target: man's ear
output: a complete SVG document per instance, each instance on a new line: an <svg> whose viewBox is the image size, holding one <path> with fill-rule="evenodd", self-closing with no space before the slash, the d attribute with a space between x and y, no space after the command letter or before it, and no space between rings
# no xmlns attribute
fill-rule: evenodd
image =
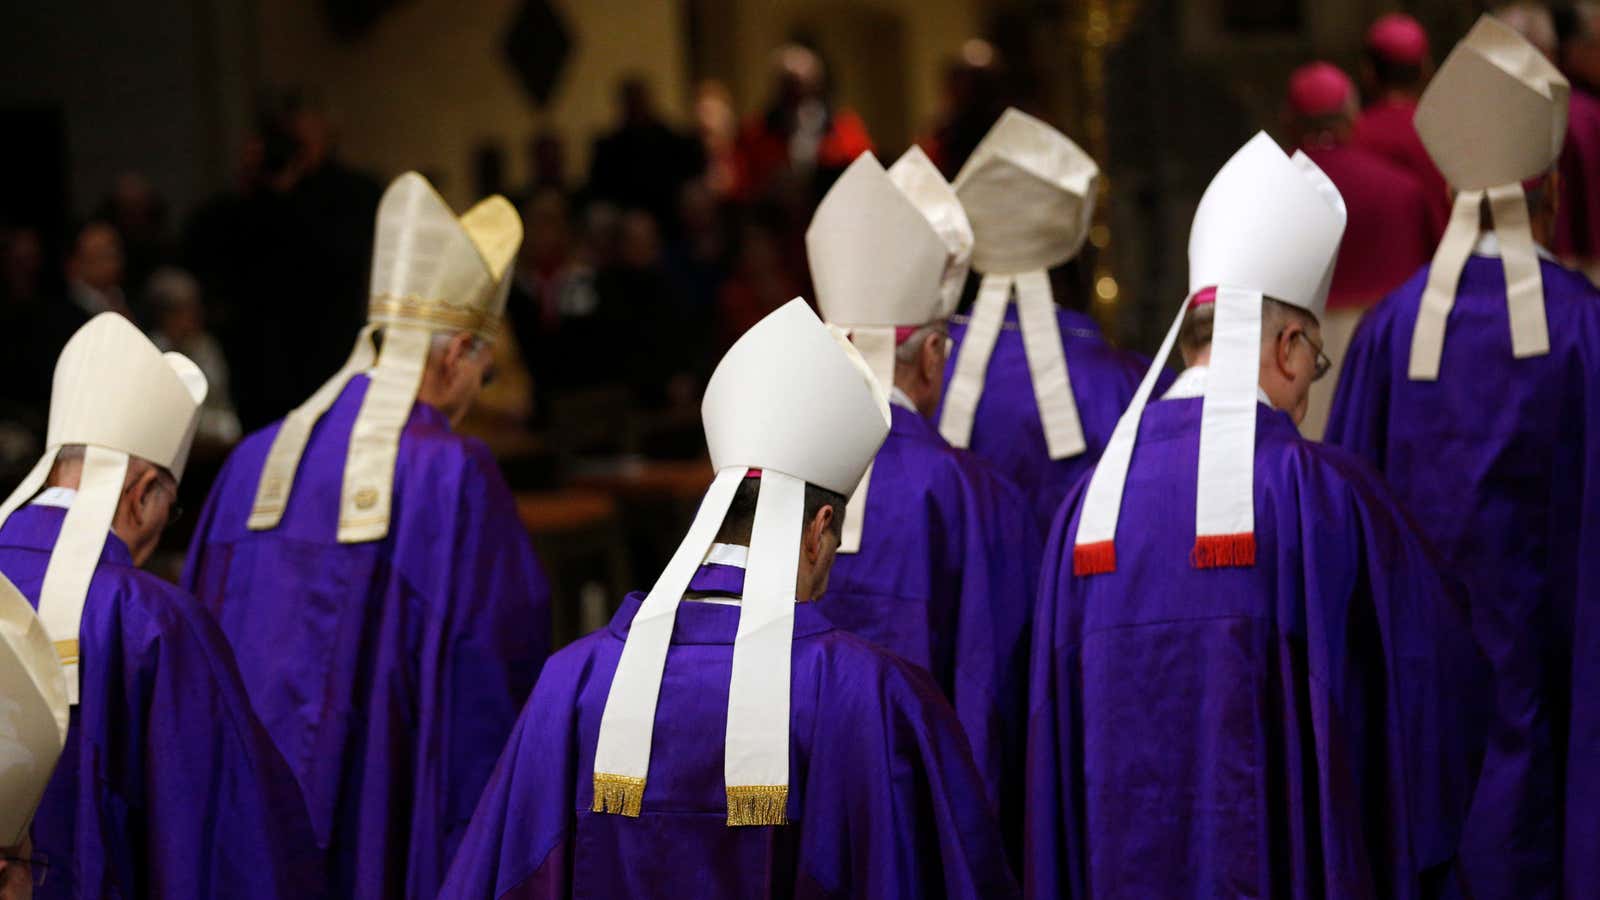
<svg viewBox="0 0 1600 900"><path fill-rule="evenodd" d="M471 332L461 331L453 335L447 343L442 358L445 368L452 369L471 354L474 336Z"/></svg>
<svg viewBox="0 0 1600 900"><path fill-rule="evenodd" d="M836 514L832 504L821 507L807 526L805 534L805 549L807 560L811 563L815 563L820 559L823 549L823 538L828 532Z"/></svg>
<svg viewBox="0 0 1600 900"><path fill-rule="evenodd" d="M155 469L147 466L142 468L127 487L127 497L131 501L129 513L135 525L142 527L146 525L149 512L148 503L159 489L157 483L160 477Z"/></svg>
<svg viewBox="0 0 1600 900"><path fill-rule="evenodd" d="M921 374L924 380L930 383L937 383L941 377L945 364L943 357L944 334L934 331L925 337L919 353L919 359L921 367Z"/></svg>

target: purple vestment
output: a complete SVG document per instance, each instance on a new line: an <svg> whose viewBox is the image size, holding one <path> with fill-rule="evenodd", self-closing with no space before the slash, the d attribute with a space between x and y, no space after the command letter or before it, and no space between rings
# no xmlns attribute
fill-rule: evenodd
<svg viewBox="0 0 1600 900"><path fill-rule="evenodd" d="M1031 498L1041 530L1051 521L1062 499L1084 473L1093 467L1149 364L1136 354L1118 350L1106 342L1095 322L1086 314L1058 307L1056 313L1071 384L1087 446L1085 453L1063 460L1050 460L1018 321L1016 304L1007 305L1004 322L989 361L983 393L976 408L969 449L992 464ZM950 334L958 349L966 331L966 324L953 323ZM958 350L951 350L945 380L952 378Z"/></svg>
<svg viewBox="0 0 1600 900"><path fill-rule="evenodd" d="M453 434L441 412L416 402L400 439L390 531L383 541L340 545L336 537L340 492L351 426L367 387L365 376L353 380L312 431L283 520L271 531L248 531L246 524L275 425L248 437L234 452L212 490L191 550L185 581L223 626L260 719L280 747L304 790L318 839L327 847L330 891L335 897L433 897L467 821L549 649L548 587L515 512L513 499L488 450L480 442Z"/></svg>
<svg viewBox="0 0 1600 900"><path fill-rule="evenodd" d="M974 455L949 447L929 420L898 405L892 407L892 430L875 458L870 480L860 553L837 555L826 594L816 604L831 622L927 669L952 704L971 743L974 757L1009 833L1021 820L1021 767L1025 745L1028 633L1038 569L1041 539L1028 502L1018 489Z"/></svg>
<svg viewBox="0 0 1600 900"><path fill-rule="evenodd" d="M133 566L126 544L109 534L88 592L80 624L80 704L72 709L66 746L31 829L35 848L51 865L40 897L280 898L318 895L321 879L312 829L294 777L252 712L227 643L207 615L189 594ZM0 569L35 605L66 510L35 505L19 508L0 531Z"/></svg>
<svg viewBox="0 0 1600 900"><path fill-rule="evenodd" d="M1192 566L1201 398L1153 402L1143 415L1123 497L1114 573L1074 576L1073 551L1084 489L1068 498L1046 544L1032 658L1028 760L1028 893L1037 897L1153 898L1160 897L1408 898L1431 895L1448 879L1481 750L1481 723L1471 713L1487 677L1471 638L1463 599L1440 577L1436 564L1369 468L1342 451L1302 440L1288 416L1259 405L1254 476L1256 565L1202 570Z"/></svg>
<svg viewBox="0 0 1600 900"><path fill-rule="evenodd" d="M1463 854L1474 894L1483 898L1560 896L1565 809L1567 881L1581 897L1600 891L1600 682L1592 676L1596 647L1576 651L1572 643L1600 628L1600 295L1578 274L1541 260L1550 354L1513 359L1502 262L1474 254L1465 265L1447 327L1437 382L1412 381L1406 373L1426 268L1367 314L1349 347L1326 438L1374 462L1469 592L1475 633L1495 669L1494 722Z"/></svg>
<svg viewBox="0 0 1600 900"><path fill-rule="evenodd" d="M656 712L649 773L640 818L591 812L593 759L600 720L628 629L643 597L633 593L608 626L552 656L509 742L453 864L441 898L936 897L1005 898L1017 894L977 770L955 715L925 672L831 625L813 603L798 605L793 628L789 825L733 828L725 823L724 741L737 607L684 601L677 613ZM741 569L705 565L689 589L735 596L743 589Z"/></svg>

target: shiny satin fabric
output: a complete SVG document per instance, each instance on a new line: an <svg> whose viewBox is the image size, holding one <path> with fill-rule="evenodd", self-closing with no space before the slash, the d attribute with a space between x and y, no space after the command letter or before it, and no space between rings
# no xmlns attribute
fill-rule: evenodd
<svg viewBox="0 0 1600 900"><path fill-rule="evenodd" d="M451 432L444 416L427 404L415 403L399 439L390 531L381 542L339 544L337 511L352 425L369 383L364 374L353 379L311 432L291 499L278 526L269 532L246 528L259 476L278 425L250 436L235 450L213 488L197 529L183 581L217 619L234 650L252 703L303 787L318 840L328 851L329 894L340 897L432 897L484 783L549 650L549 588L518 519L510 492L486 446Z"/></svg>
<svg viewBox="0 0 1600 900"><path fill-rule="evenodd" d="M268 898L321 896L320 857L295 778L253 714L226 641L196 601L185 592L134 567L125 543L109 534L89 588L80 623L81 703L72 708L66 746L33 824L34 851L50 861L48 880L34 895L42 900L71 897ZM50 555L67 512L35 504L20 508L0 530L0 569L36 605Z"/></svg>
<svg viewBox="0 0 1600 900"><path fill-rule="evenodd" d="M1085 578L1073 576L1073 548L1085 481L1064 504L1046 545L1031 659L1026 887L1030 896L1081 898L1209 897L1426 897L1448 879L1475 775L1483 722L1474 719L1486 677L1458 597L1370 469L1346 453L1302 440L1287 415L1258 405L1255 484L1257 562L1249 568L1196 569L1190 566L1201 399L1153 402L1143 416L1127 484L1121 521L1141 537L1120 547L1116 571Z"/></svg>
<svg viewBox="0 0 1600 900"><path fill-rule="evenodd" d="M1502 263L1496 258L1473 255L1464 264L1435 383L1407 379L1409 340L1428 273L1421 272L1367 314L1351 341L1326 437L1374 463L1470 593L1475 631L1497 673L1490 750L1468 834L1468 869L1479 896L1560 897L1564 859L1569 896L1584 896L1600 881L1600 716L1594 657L1600 630L1600 295L1581 276L1549 261L1540 262L1551 349L1546 356L1513 360Z"/></svg>
<svg viewBox="0 0 1600 900"><path fill-rule="evenodd" d="M1041 422L1015 305L1006 309L1004 322L987 365L983 392L976 407L969 449L990 462L1032 499L1041 530L1051 521L1058 505L1077 480L1094 466L1148 365L1148 359L1109 346L1090 316L1061 307L1055 311L1073 394L1087 448L1083 455L1052 461ZM951 337L958 347L968 328L960 322L951 324ZM945 377L951 380L958 352L951 351ZM1173 376L1164 373L1156 394L1163 391Z"/></svg>
<svg viewBox="0 0 1600 900"><path fill-rule="evenodd" d="M592 757L602 708L628 626L643 597L633 593L608 626L552 656L502 756L440 894L441 898L679 897L1009 897L1018 895L976 770L956 719L925 673L831 626L814 604L798 604L794 624L789 825L730 828L724 822L723 742L733 641L739 618L738 607L687 601L679 610L665 671L643 812L638 818L590 813ZM703 566L689 590L736 594L742 587L742 571Z"/></svg>
<svg viewBox="0 0 1600 900"><path fill-rule="evenodd" d="M1032 616L1041 539L1027 497L986 462L946 444L929 420L895 405L891 431L877 457L866 507L873 523L857 555L837 556L826 593L815 604L830 621L926 669L956 710L993 803L1010 838L1020 838L1028 623ZM1007 841L1019 851L1021 840Z"/></svg>

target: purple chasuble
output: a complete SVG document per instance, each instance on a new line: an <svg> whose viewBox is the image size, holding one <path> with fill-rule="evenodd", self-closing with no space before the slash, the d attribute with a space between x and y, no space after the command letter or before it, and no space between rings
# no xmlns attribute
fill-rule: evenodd
<svg viewBox="0 0 1600 900"><path fill-rule="evenodd" d="M1019 325L1016 304L1010 302L987 369L984 390L975 411L969 449L990 462L1032 500L1041 532L1052 520L1061 501L1076 483L1098 460L1120 416L1136 390L1149 364L1146 358L1111 347L1089 315L1057 306L1056 313L1070 380L1087 447L1083 454L1063 460L1050 460ZM951 336L957 349L967 331L966 323L952 323ZM945 374L947 384L953 375L958 351L952 348ZM1170 374L1163 373L1162 386L1170 382Z"/></svg>
<svg viewBox="0 0 1600 900"><path fill-rule="evenodd" d="M1341 451L1303 440L1287 415L1259 405L1254 476L1256 566L1197 570L1192 565L1201 398L1153 402L1144 413L1122 500L1114 573L1074 577L1073 551L1086 479L1064 505L1046 545L1031 665L1028 761L1028 893L1037 897L1153 898L1158 897L1412 898L1435 895L1448 882L1483 740L1470 708L1481 703L1487 674L1472 642L1464 603L1367 465Z"/></svg>
<svg viewBox="0 0 1600 900"><path fill-rule="evenodd" d="M956 710L988 789L1015 847L1020 850L1022 763L1025 746L1028 628L1035 594L1041 538L1028 501L1017 488L975 455L949 447L929 420L906 408L892 405L892 429L872 465L860 553L837 555L826 593L816 604L831 622L927 669Z"/></svg>
<svg viewBox="0 0 1600 900"><path fill-rule="evenodd" d="M1502 262L1474 254L1465 266L1449 319L1437 382L1410 381L1407 374L1412 336L1427 268L1366 314L1348 350L1326 437L1374 463L1469 592L1475 635L1494 667L1493 721L1483 772L1462 852L1476 897L1560 897L1564 857L1569 896L1593 895L1600 887L1600 295L1582 276L1541 260L1550 354L1513 359Z"/></svg>
<svg viewBox="0 0 1600 900"><path fill-rule="evenodd" d="M320 897L320 856L295 778L251 710L226 640L191 595L133 566L126 544L109 534L88 591L80 625L80 705L72 708L66 745L31 829L35 852L49 861L48 879L36 897L264 898ZM17 509L0 531L0 569L35 605L66 510L34 504Z"/></svg>
<svg viewBox="0 0 1600 900"><path fill-rule="evenodd" d="M223 626L256 710L301 782L320 843L328 849L329 893L339 897L432 897L549 648L549 588L515 512L513 498L486 446L452 432L443 414L418 401L400 437L390 530L384 540L341 545L336 538L340 493L351 427L368 383L364 375L352 381L311 433L283 519L272 531L247 531L246 524L275 425L250 436L235 450L213 488L190 552L184 581Z"/></svg>
<svg viewBox="0 0 1600 900"><path fill-rule="evenodd" d="M955 715L925 672L831 625L813 603L796 607L792 663L789 825L732 828L725 823L724 746L733 643L739 616L738 607L686 600L677 613L656 712L650 765L640 818L591 813L593 758L602 713L626 635L644 595L630 594L610 624L552 656L501 758L446 881L441 898L682 897L946 897L1003 898L1017 895L982 783ZM690 586L692 592L738 595L743 570L704 565Z"/></svg>

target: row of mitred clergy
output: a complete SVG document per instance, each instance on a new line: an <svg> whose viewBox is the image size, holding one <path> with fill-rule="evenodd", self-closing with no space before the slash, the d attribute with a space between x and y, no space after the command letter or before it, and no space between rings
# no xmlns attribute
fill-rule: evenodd
<svg viewBox="0 0 1600 900"><path fill-rule="evenodd" d="M1511 31L1485 19L1449 58L1418 108L1418 131L1459 197L1436 260L1375 310L1356 339L1331 430L1387 473L1296 433L1311 384L1327 370L1318 327L1348 216L1338 189L1312 161L1257 135L1216 176L1197 209L1189 246L1191 290L1149 371L1106 345L1088 319L1055 306L1045 272L1082 247L1099 170L1071 141L1020 112L1002 118L951 186L915 150L886 171L869 154L850 167L819 208L806 240L824 324L799 300L775 311L734 345L709 382L702 411L716 478L678 551L648 593L628 596L611 625L546 660L549 592L487 451L450 430L483 384L521 224L498 197L457 218L418 175L397 179L379 207L369 323L344 369L280 423L247 439L228 462L205 509L180 590L138 571L170 513L205 379L113 315L87 324L57 363L48 453L0 514L0 837L5 891L42 879L41 894L108 896L915 896L1421 895L1464 885L1481 898L1555 894L1594 881L1596 715L1579 689L1600 633L1582 603L1600 577L1595 378L1600 299L1580 278L1537 256L1540 186L1563 136L1565 82ZM983 279L971 316L945 333L970 265ZM1176 344L1187 368L1169 388L1162 369Z"/></svg>

